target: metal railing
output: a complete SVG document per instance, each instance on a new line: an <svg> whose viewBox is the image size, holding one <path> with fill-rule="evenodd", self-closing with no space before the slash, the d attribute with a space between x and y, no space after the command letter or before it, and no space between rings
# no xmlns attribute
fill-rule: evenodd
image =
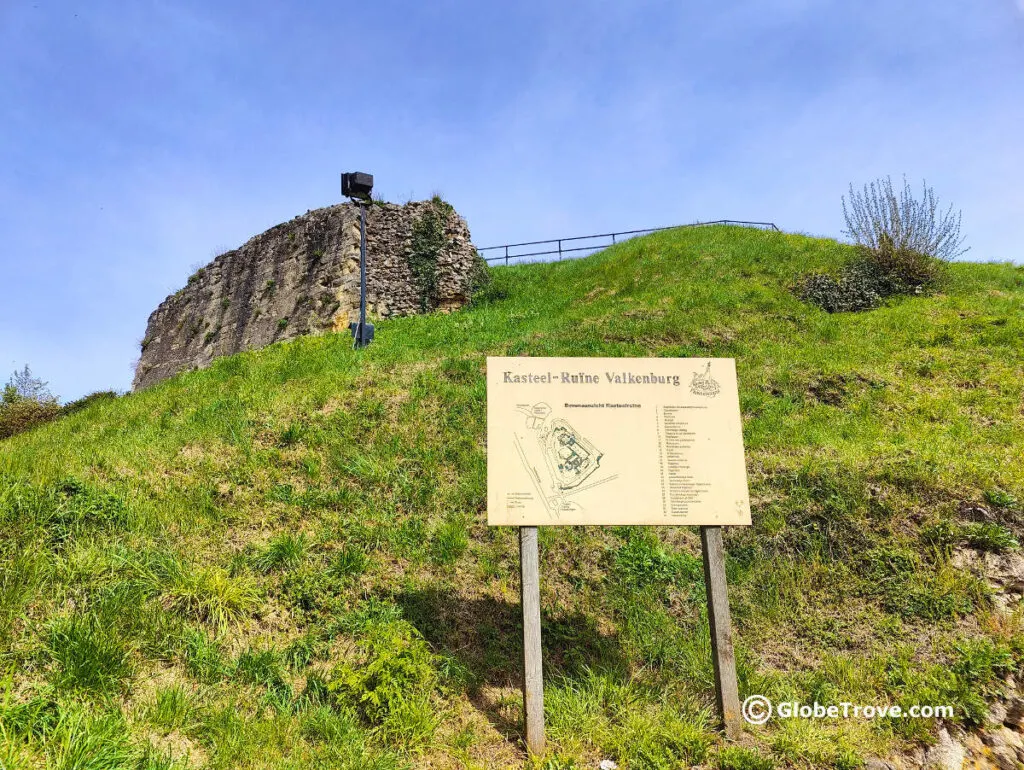
<svg viewBox="0 0 1024 770"><path fill-rule="evenodd" d="M638 235L683 227L696 227L723 224L736 225L781 231L774 223L733 220L718 220L709 222L700 222L682 225L644 229L603 234L509 244L476 249L480 253L491 251L504 250L503 254L484 258L487 263L503 260L507 266L510 259L520 260L524 258L557 255L558 260L569 254L578 257L587 255L575 253L580 251L595 252ZM510 249L532 246L544 246L554 244L556 248L544 251L534 251L523 253L510 253ZM610 242L568 248L563 246L564 243L611 238Z"/></svg>

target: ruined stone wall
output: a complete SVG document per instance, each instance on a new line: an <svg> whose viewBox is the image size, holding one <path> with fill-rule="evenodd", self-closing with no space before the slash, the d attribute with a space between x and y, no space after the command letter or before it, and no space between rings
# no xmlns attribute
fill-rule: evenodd
<svg viewBox="0 0 1024 770"><path fill-rule="evenodd" d="M142 389L183 371L208 366L214 359L304 335L345 330L359 315L359 207L346 203L308 212L254 237L239 248L220 255L190 278L186 286L160 304L149 319L132 388ZM444 217L444 244L437 256L437 289L428 309L451 310L467 303L473 281L483 264L471 242L467 223L446 205L425 201L401 205L374 203L367 211L367 312L378 318L421 313L421 289L409 266L414 222L432 208Z"/></svg>

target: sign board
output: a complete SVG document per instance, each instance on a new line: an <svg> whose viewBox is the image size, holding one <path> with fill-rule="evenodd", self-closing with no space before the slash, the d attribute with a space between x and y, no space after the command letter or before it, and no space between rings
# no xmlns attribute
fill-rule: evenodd
<svg viewBox="0 0 1024 770"><path fill-rule="evenodd" d="M487 357L487 434L488 520L489 525L535 526L550 525L750 525L750 510L734 359L652 358L571 358Z"/></svg>

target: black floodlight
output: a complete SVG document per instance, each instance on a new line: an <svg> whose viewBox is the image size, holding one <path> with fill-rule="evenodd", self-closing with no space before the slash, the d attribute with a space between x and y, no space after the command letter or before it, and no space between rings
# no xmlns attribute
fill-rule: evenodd
<svg viewBox="0 0 1024 770"><path fill-rule="evenodd" d="M373 185L373 175L362 172L352 172L350 173L342 173L341 177L342 191L343 196L351 198L355 198L369 201Z"/></svg>
<svg viewBox="0 0 1024 770"><path fill-rule="evenodd" d="M350 329L353 335L355 348L366 347L374 338L374 326L366 321L366 204L372 200L370 196L373 186L373 175L362 172L341 173L342 194L358 202L360 218L360 298L359 321L350 323Z"/></svg>

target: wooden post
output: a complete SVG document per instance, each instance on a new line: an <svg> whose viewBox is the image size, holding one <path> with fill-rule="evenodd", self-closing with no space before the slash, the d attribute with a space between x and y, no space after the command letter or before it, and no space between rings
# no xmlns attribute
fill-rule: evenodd
<svg viewBox="0 0 1024 770"><path fill-rule="evenodd" d="M718 707L727 738L734 740L741 736L742 726L731 624L726 581L724 551L721 527L713 526L700 526L708 613Z"/></svg>
<svg viewBox="0 0 1024 770"><path fill-rule="evenodd" d="M523 618L524 652L524 667L523 686L525 713L525 732L527 748L531 755L542 756L545 748L543 697L539 572L538 527L519 527L521 559L521 602Z"/></svg>

